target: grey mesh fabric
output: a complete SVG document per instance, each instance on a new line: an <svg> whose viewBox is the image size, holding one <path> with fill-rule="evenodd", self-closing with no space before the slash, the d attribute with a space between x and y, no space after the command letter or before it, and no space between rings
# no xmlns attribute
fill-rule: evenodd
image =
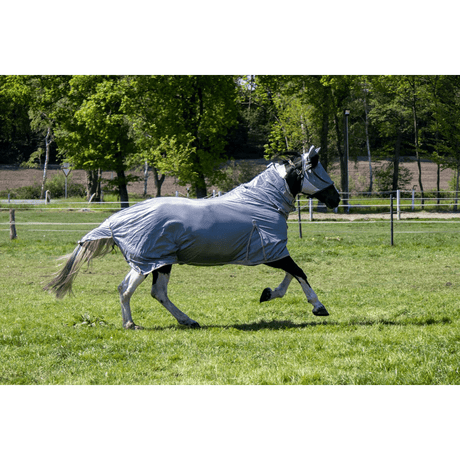
<svg viewBox="0 0 460 460"><path fill-rule="evenodd" d="M287 248L287 218L290 212L295 209L293 205L294 199L285 180L279 174L271 163L264 172L254 178L251 182L241 185L221 197L209 199L191 199L174 197L156 198L150 199L118 212L107 219L97 228L85 235L79 243L104 238L112 238L132 268L145 275L167 264L216 265L231 264L256 265L281 259L289 255Z"/></svg>
<svg viewBox="0 0 460 460"><path fill-rule="evenodd" d="M329 186L334 184L320 162L318 165L314 168L305 170L304 175L302 182L302 187L301 192L305 194L310 196L324 189Z"/></svg>
<svg viewBox="0 0 460 460"><path fill-rule="evenodd" d="M311 145L310 151L306 154L302 154L302 167L304 176L303 176L301 192L310 196L324 189L329 186L334 184L334 183L319 161L313 169L309 164L313 156L317 156L319 154L320 148L315 149L315 147Z"/></svg>

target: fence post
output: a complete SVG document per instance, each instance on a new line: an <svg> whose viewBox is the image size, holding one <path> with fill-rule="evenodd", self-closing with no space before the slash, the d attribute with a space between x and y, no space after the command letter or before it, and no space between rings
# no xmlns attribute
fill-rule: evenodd
<svg viewBox="0 0 460 460"><path fill-rule="evenodd" d="M299 232L299 237L302 238L302 234L301 217L300 200L300 198L298 194L297 196L297 200L298 214Z"/></svg>
<svg viewBox="0 0 460 460"><path fill-rule="evenodd" d="M17 238L17 236L15 224L15 211L14 209L10 209L9 213L10 221L10 239L12 240Z"/></svg>
<svg viewBox="0 0 460 460"><path fill-rule="evenodd" d="M400 215L400 196L401 198L400 190L397 190L397 220L400 220L401 216Z"/></svg>
<svg viewBox="0 0 460 460"><path fill-rule="evenodd" d="M51 201L51 197L50 192L49 190L46 190L45 195L45 204L47 204Z"/></svg>
<svg viewBox="0 0 460 460"><path fill-rule="evenodd" d="M179 197L179 191L176 191L175 194L176 197Z"/></svg>
<svg viewBox="0 0 460 460"><path fill-rule="evenodd" d="M312 198L309 198L309 220L312 221L313 221L313 202Z"/></svg>
<svg viewBox="0 0 460 460"><path fill-rule="evenodd" d="M415 188L412 188L412 210L415 210Z"/></svg>
<svg viewBox="0 0 460 460"><path fill-rule="evenodd" d="M393 228L393 195L391 192L390 197L390 242L392 247L394 244L394 238L393 233L394 235Z"/></svg>

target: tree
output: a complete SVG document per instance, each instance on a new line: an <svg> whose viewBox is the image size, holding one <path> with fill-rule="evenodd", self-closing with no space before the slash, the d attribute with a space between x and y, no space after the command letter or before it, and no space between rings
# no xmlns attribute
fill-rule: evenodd
<svg viewBox="0 0 460 460"><path fill-rule="evenodd" d="M268 142L265 148L267 155L271 157L286 150L305 151L310 144L321 145L321 161L326 170L328 166L329 125L332 117L331 106L331 92L329 87L322 84L320 76L310 76L256 76L256 103L264 107L273 120Z"/></svg>
<svg viewBox="0 0 460 460"><path fill-rule="evenodd" d="M117 178L109 182L117 188L122 208L129 206L127 184L135 178L126 174L127 169L132 165L133 155L137 150L133 139L130 134L130 126L126 113L126 107L132 78L123 76L73 76L69 82L68 102L71 108L61 114L59 131L55 135L59 147L65 154L67 160L73 163L74 167L92 171L100 169L115 171Z"/></svg>
<svg viewBox="0 0 460 460"><path fill-rule="evenodd" d="M379 153L381 157L385 157L392 153L393 159L393 169L392 190L398 190L399 175L399 166L401 154L404 147L403 141L411 131L411 110L403 101L401 95L398 91L398 79L401 77L387 76L370 76L368 78L371 96L371 107L368 114L370 122L377 128L379 140L379 143L375 149Z"/></svg>
<svg viewBox="0 0 460 460"><path fill-rule="evenodd" d="M439 130L439 136L436 143L436 154L440 163L446 166L452 167L456 169L455 199L455 210L457 210L459 188L460 164L460 77L453 75L440 77L437 95L440 99L434 108L433 117Z"/></svg>
<svg viewBox="0 0 460 460"><path fill-rule="evenodd" d="M136 142L145 160L158 171L177 177L180 184L191 184L198 198L206 196L207 181L211 182L224 174L217 168L222 162L228 130L236 123L237 110L236 101L236 79L231 76L142 76L134 78L134 88L139 97L131 100L135 103L130 109Z"/></svg>
<svg viewBox="0 0 460 460"><path fill-rule="evenodd" d="M40 198L43 199L45 194L45 186L47 178L47 171L50 158L50 148L54 140L54 130L55 122L54 115L60 100L61 95L55 88L60 85L62 81L61 77L55 76L32 76L26 78L25 83L29 91L29 114L31 126L34 130L40 133L44 137L45 151L45 156L41 189ZM67 78L63 77L64 81Z"/></svg>
<svg viewBox="0 0 460 460"><path fill-rule="evenodd" d="M414 145L418 169L419 174L418 179L422 198L421 203L423 209L424 202L424 193L422 181L422 177L420 151L420 140L419 131L421 106L424 102L424 84L421 76L409 75L401 78L399 89L403 94L403 99L411 109L413 121L413 125Z"/></svg>
<svg viewBox="0 0 460 460"><path fill-rule="evenodd" d="M13 163L21 163L28 160L30 154L38 148L38 140L35 134L31 131L28 113L27 96L28 88L18 81L18 77L14 76L0 75L0 163L8 164Z"/></svg>

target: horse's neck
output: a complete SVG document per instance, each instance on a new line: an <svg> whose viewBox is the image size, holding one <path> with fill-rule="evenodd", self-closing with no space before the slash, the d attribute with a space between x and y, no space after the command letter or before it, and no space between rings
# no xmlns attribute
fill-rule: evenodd
<svg viewBox="0 0 460 460"><path fill-rule="evenodd" d="M275 168L280 177L284 179L288 185L291 193L294 197L300 192L300 179L298 174L296 170L293 166L282 163L275 163Z"/></svg>

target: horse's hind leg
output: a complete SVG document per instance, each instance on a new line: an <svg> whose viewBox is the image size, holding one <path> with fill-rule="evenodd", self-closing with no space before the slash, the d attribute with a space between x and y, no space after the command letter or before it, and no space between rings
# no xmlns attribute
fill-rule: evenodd
<svg viewBox="0 0 460 460"><path fill-rule="evenodd" d="M176 307L169 299L167 293L167 286L169 282L171 269L171 264L160 268L152 273L153 279L151 294L158 301L175 317L179 324L196 328L201 327L198 323L190 318Z"/></svg>
<svg viewBox="0 0 460 460"><path fill-rule="evenodd" d="M130 300L133 294L136 289L142 282L146 276L139 273L133 269L132 269L118 287L118 290L120 295L120 299L123 321L123 327L127 329L142 329L142 327L135 324L132 319L130 305Z"/></svg>

